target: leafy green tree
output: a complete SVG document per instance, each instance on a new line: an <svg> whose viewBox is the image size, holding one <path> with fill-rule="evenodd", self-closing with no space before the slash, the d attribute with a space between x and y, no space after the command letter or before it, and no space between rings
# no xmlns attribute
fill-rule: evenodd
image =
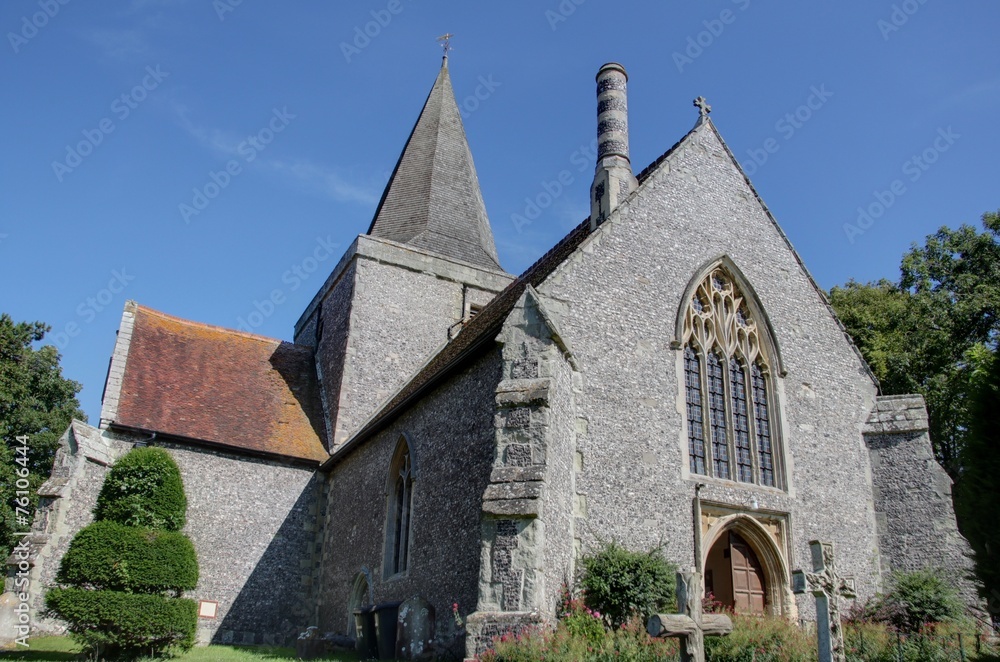
<svg viewBox="0 0 1000 662"><path fill-rule="evenodd" d="M976 374L976 389L972 404L972 424L962 451L963 474L955 493L956 508L963 525L963 532L973 549L976 573L983 585L983 596L992 607L996 607L1000 589L1000 529L996 523L996 514L1000 512L1000 355L994 353L986 367ZM999 615L994 611L995 619Z"/></svg>
<svg viewBox="0 0 1000 662"><path fill-rule="evenodd" d="M13 533L27 528L16 523L14 506L16 470L21 467L15 461L15 448L20 447L17 437L26 435L29 439L26 465L31 494L29 510L33 512L37 499L35 495L37 488L49 475L58 440L73 418L87 420L75 396L82 389L79 384L62 376L57 349L52 346L35 347L51 328L40 322L14 322L8 314L0 314L0 462L0 555L6 558L13 543Z"/></svg>
<svg viewBox="0 0 1000 662"><path fill-rule="evenodd" d="M931 438L939 461L956 482L961 480L961 453L970 425L974 375L996 346L1000 327L1000 212L983 214L983 232L967 224L957 229L944 228L927 237L923 247L915 245L902 257L900 280L861 284L853 281L831 290L830 301L878 379L884 394L922 393L928 404Z"/></svg>

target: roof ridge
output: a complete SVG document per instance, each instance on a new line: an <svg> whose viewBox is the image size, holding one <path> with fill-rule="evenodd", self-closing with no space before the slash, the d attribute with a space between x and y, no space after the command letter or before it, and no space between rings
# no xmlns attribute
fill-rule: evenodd
<svg viewBox="0 0 1000 662"><path fill-rule="evenodd" d="M307 346L281 339L213 324L192 320L167 313L130 300L126 305L131 303L136 310L168 320L192 326L215 331L232 335L236 335L263 342L277 342L305 349L311 349Z"/></svg>

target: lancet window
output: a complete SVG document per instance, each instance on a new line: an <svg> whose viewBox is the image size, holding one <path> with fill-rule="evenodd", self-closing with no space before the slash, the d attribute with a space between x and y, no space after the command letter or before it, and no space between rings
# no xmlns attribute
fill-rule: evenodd
<svg viewBox="0 0 1000 662"><path fill-rule="evenodd" d="M776 466L773 380L762 329L750 311L745 298L733 278L724 267L720 266L711 271L696 287L689 301L683 322L684 374L689 466L691 473L771 487L779 486L780 476Z"/></svg>
<svg viewBox="0 0 1000 662"><path fill-rule="evenodd" d="M413 496L413 477L411 453L404 437L400 442L390 468L388 480L388 492L385 567L387 577L404 572L408 568Z"/></svg>

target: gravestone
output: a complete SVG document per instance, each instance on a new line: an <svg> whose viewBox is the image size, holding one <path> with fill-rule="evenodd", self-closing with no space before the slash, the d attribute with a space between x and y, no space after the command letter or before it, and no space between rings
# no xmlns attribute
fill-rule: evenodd
<svg viewBox="0 0 1000 662"><path fill-rule="evenodd" d="M435 609L430 603L418 596L414 596L400 604L397 624L396 655L397 659L408 660L418 660L427 658L432 655L432 644L435 634Z"/></svg>
<svg viewBox="0 0 1000 662"><path fill-rule="evenodd" d="M306 660L316 659L322 656L325 652L325 642L320 638L317 626L310 626L303 632L298 635L295 645L296 655L299 659Z"/></svg>
<svg viewBox="0 0 1000 662"><path fill-rule="evenodd" d="M854 579L850 578L841 578L836 574L833 544L812 540L810 544L812 558L813 572L809 573L799 570L794 571L792 576L794 593L799 594L811 593L815 596L817 617L817 631L819 654L819 662L846 662L846 658L840 613L839 597L855 597Z"/></svg>
<svg viewBox="0 0 1000 662"><path fill-rule="evenodd" d="M702 609L703 589L701 573L677 573L677 588L678 614L659 614L651 617L647 625L647 631L651 636L660 638L675 637L680 639L681 662L704 662L704 636L723 636L732 632L733 628L731 619L726 614L704 614Z"/></svg>

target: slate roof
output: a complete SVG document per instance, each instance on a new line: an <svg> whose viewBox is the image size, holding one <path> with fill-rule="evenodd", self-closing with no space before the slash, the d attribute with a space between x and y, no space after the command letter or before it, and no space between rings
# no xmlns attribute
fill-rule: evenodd
<svg viewBox="0 0 1000 662"><path fill-rule="evenodd" d="M387 239L491 269L501 269L471 153L469 148L447 68L447 58L443 58L441 69L397 163L380 201L367 234Z"/></svg>
<svg viewBox="0 0 1000 662"><path fill-rule="evenodd" d="M312 348L220 327L192 322L165 314L143 306L135 305L135 318L114 425L256 453L319 462L329 457L324 445L325 425Z"/></svg>

